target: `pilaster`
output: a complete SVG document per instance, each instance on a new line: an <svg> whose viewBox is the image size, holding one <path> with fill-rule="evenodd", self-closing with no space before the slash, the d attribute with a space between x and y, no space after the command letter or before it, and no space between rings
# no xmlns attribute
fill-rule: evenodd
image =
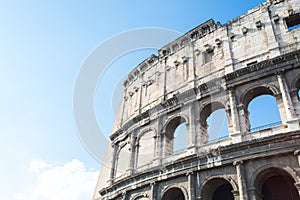
<svg viewBox="0 0 300 200"><path fill-rule="evenodd" d="M239 192L240 200L248 200L247 187L245 176L244 169L243 161L236 161L232 164L236 167L237 177L237 179L239 188Z"/></svg>
<svg viewBox="0 0 300 200"><path fill-rule="evenodd" d="M112 162L111 167L110 178L109 183L110 181L110 185L113 184L114 177L116 172L116 168L117 154L119 146L118 144L112 144L113 149L112 156Z"/></svg>
<svg viewBox="0 0 300 200"><path fill-rule="evenodd" d="M233 143L237 143L242 141L240 124L239 119L238 111L237 108L236 103L236 99L235 95L234 90L230 89L228 92L229 99L230 105L230 111L232 123L232 133L229 133L229 135L231 138Z"/></svg>
<svg viewBox="0 0 300 200"><path fill-rule="evenodd" d="M196 196L195 191L196 193L195 186L195 173L191 172L189 172L186 174L188 177L188 190L189 200L191 200L195 199Z"/></svg>
<svg viewBox="0 0 300 200"><path fill-rule="evenodd" d="M157 186L156 182L151 182L150 185L151 190L150 199L153 200L158 200L157 197L158 191L157 190Z"/></svg>
<svg viewBox="0 0 300 200"><path fill-rule="evenodd" d="M286 123L287 123L290 129L290 130L294 130L299 129L299 124L298 120L295 116L295 112L291 98L289 92L285 77L282 71L277 74L277 78L280 90L282 95L282 99L284 106L285 111L287 119Z"/></svg>

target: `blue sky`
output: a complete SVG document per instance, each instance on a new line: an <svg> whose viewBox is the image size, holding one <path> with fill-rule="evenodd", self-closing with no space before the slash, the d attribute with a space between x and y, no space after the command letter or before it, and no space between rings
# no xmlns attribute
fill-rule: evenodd
<svg viewBox="0 0 300 200"><path fill-rule="evenodd" d="M1 179L0 199L52 199L38 194L37 189L32 192L29 188L47 188L41 176L50 173L55 173L59 179L64 171L71 169L80 172L86 181L93 185L94 176L101 165L89 155L81 143L76 132L73 116L72 101L74 85L82 64L87 57L99 44L117 34L133 29L147 27L157 27L175 30L184 33L207 20L212 18L223 23L246 12L247 10L260 4L263 0L237 1L223 1L219 0L179 2L175 1L136 1L33 1L0 1L0 24L1 28L0 37L0 89L2 98L0 100L0 132L1 138L0 153L1 157L0 174ZM97 119L104 125L103 129L105 133L109 134L113 119L111 104L112 89L101 86L96 90L95 103ZM132 68L153 52L153 50L147 50L132 53L122 57L114 62L111 67L112 71L107 71L106 78L115 77L116 83ZM74 199L86 199L83 194L78 194ZM117 86L115 81L107 85ZM68 199L67 195L57 199Z"/></svg>

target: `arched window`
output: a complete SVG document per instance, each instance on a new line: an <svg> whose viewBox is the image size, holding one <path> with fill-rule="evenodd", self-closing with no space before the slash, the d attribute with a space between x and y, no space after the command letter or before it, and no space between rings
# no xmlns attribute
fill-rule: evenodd
<svg viewBox="0 0 300 200"><path fill-rule="evenodd" d="M121 148L119 152L118 153L117 161L116 166L115 177L117 178L124 174L129 168L130 159L131 159L130 145L129 143L125 143L119 148Z"/></svg>
<svg viewBox="0 0 300 200"><path fill-rule="evenodd" d="M205 106L200 113L200 134L202 142L203 143L220 139L220 138L227 137L228 135L228 121L224 105L218 102L214 102Z"/></svg>
<svg viewBox="0 0 300 200"><path fill-rule="evenodd" d="M177 188L172 188L168 190L163 194L162 199L163 200L185 200L184 195L184 194L181 189Z"/></svg>
<svg viewBox="0 0 300 200"><path fill-rule="evenodd" d="M215 111L208 117L206 121L208 126L208 142L217 140L228 137L228 121L225 109L223 108L220 109Z"/></svg>
<svg viewBox="0 0 300 200"><path fill-rule="evenodd" d="M136 153L137 151L136 162L136 166L137 168L145 165L151 162L154 156L155 144L155 134L153 130L148 130L141 135L137 142L137 146Z"/></svg>
<svg viewBox="0 0 300 200"><path fill-rule="evenodd" d="M185 123L181 123L175 130L174 135L174 142L173 153L180 152L186 149L187 137L187 131L186 122L183 122Z"/></svg>
<svg viewBox="0 0 300 200"><path fill-rule="evenodd" d="M274 126L279 125L281 124L281 120L280 115L276 101L275 97L271 95L260 95L262 96L255 97L249 104L248 108L250 127L250 131L254 131Z"/></svg>
<svg viewBox="0 0 300 200"><path fill-rule="evenodd" d="M275 87L265 86L258 86L260 87L253 88L243 95L242 101L244 105L245 119L246 127L246 131L255 131L272 127L277 126L281 124L281 119L279 106L278 105L282 104L281 100L275 98L275 95L279 93ZM282 108L281 112L284 112L284 108Z"/></svg>
<svg viewBox="0 0 300 200"><path fill-rule="evenodd" d="M284 170L283 170L279 168L269 168L260 173L256 178L255 183L255 187L258 192L259 197L260 195L265 200L274 200L278 199L293 200L300 200L299 194L294 184L295 182L291 175Z"/></svg>
<svg viewBox="0 0 300 200"><path fill-rule="evenodd" d="M186 120L182 117L178 116L171 120L167 125L165 129L164 146L164 152L165 156L171 155L176 152L183 150L186 148L186 132L187 134L186 125Z"/></svg>
<svg viewBox="0 0 300 200"><path fill-rule="evenodd" d="M201 195L203 200L204 199L218 200L222 199L223 200L234 200L234 197L232 192L233 190L233 188L230 182L229 183L226 179L220 178L213 178L203 185L202 191Z"/></svg>

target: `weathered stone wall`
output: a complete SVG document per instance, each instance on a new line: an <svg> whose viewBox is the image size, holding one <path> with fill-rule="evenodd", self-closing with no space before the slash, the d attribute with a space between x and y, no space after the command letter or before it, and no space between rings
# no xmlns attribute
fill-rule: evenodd
<svg viewBox="0 0 300 200"><path fill-rule="evenodd" d="M151 56L143 62L131 72L125 82L124 101L125 111L118 114L122 115L122 122L118 121L119 125L130 118L158 104L163 100L170 97L174 94L192 88L197 84L209 81L245 67L251 64L273 58L283 53L287 53L299 49L300 32L296 30L292 31L288 31L285 19L290 16L289 12L298 13L300 9L296 1L289 0L276 4L265 3L247 12L248 13L234 19L223 25L216 23L212 20L207 21L159 50L159 57Z"/></svg>
<svg viewBox="0 0 300 200"><path fill-rule="evenodd" d="M124 83L124 97L119 110L105 157L96 190L94 199L164 199L173 188L175 193L181 191L182 199L211 199L215 189L224 184L231 188L235 199L261 199L262 183L272 174L282 174L299 185L299 168L298 157L293 154L299 149L299 135L300 109L298 92L300 88L300 63L299 28L291 29L292 25L300 22L300 0L271 0L222 25L210 19L159 50L158 56L152 55L134 69L128 76ZM281 119L281 123L254 131L250 129L248 105L254 98L265 94L275 97ZM218 109L224 109L227 117L229 137L208 142L207 121L208 116ZM174 149L174 131L181 124L186 124L186 149L177 153Z"/></svg>

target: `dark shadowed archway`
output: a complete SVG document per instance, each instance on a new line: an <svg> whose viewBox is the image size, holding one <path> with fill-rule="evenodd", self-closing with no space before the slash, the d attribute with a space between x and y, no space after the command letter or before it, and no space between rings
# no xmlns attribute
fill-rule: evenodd
<svg viewBox="0 0 300 200"><path fill-rule="evenodd" d="M234 197L232 192L233 190L233 188L230 182L223 178L214 178L210 180L203 186L201 197L202 195L202 199L209 200L234 200Z"/></svg>
<svg viewBox="0 0 300 200"><path fill-rule="evenodd" d="M266 200L300 200L300 198L297 190L294 184L295 182L291 175L289 173L282 169L278 168L268 168L260 173L257 177L255 182L255 186L258 190L260 193L261 199Z"/></svg>
<svg viewBox="0 0 300 200"><path fill-rule="evenodd" d="M177 188L172 188L168 190L164 193L164 194L162 198L162 200L185 200L184 195L184 194L181 189Z"/></svg>

